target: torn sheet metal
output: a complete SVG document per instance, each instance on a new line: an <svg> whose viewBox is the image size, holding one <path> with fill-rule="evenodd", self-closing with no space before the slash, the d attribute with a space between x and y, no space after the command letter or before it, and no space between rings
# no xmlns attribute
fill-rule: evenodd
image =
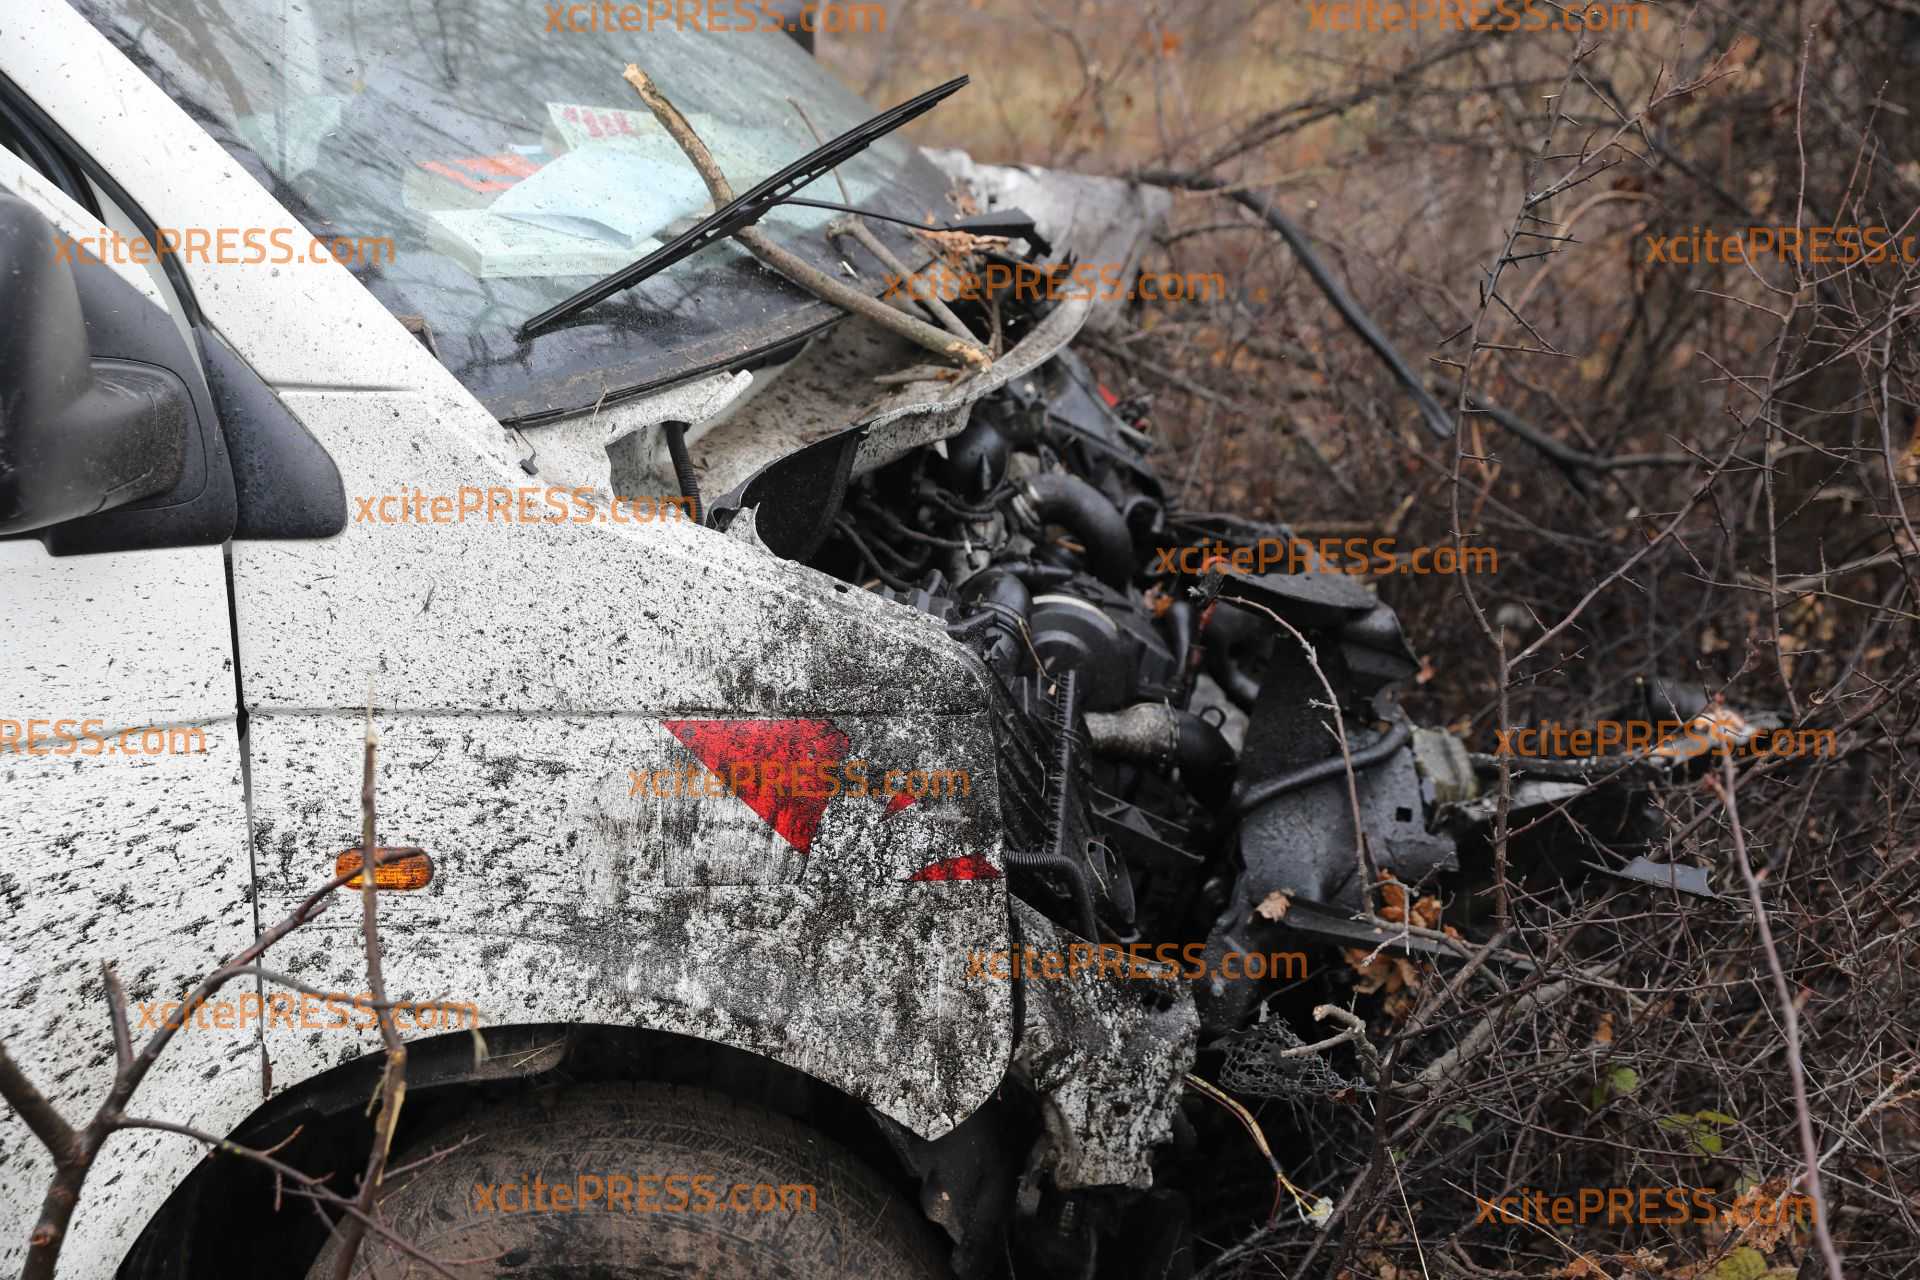
<svg viewBox="0 0 1920 1280"><path fill-rule="evenodd" d="M1172 194L1159 188L1130 183L1122 179L1073 173L1034 166L979 165L965 151L929 149L926 153L935 164L971 190L982 208L1018 207L1031 215L1039 232L1053 242L1057 258L1071 254L1080 263L1123 264L1121 279L1130 281L1139 264L1145 233L1163 220L1172 207ZM1085 324L1095 332L1107 332L1123 321L1126 302L1116 298L1097 299Z"/></svg>
<svg viewBox="0 0 1920 1280"><path fill-rule="evenodd" d="M579 486L621 495L678 493L670 465L663 480L655 479L646 487L633 487L631 475L617 474L624 459L662 445L658 424L669 419L691 423L688 439L696 439L705 426L753 388L754 373L712 375L593 413L573 416L513 435L533 469L527 473L543 482L570 487Z"/></svg>
<svg viewBox="0 0 1920 1280"><path fill-rule="evenodd" d="M1623 868L1611 868L1595 863L1586 864L1595 871L1610 877L1703 898L1717 898L1711 887L1709 869L1685 863L1656 863L1643 854L1636 857Z"/></svg>
<svg viewBox="0 0 1920 1280"><path fill-rule="evenodd" d="M1152 1187L1151 1152L1173 1137L1172 1120L1195 1057L1199 1020L1189 988L1184 982L1102 977L1092 967L1072 977L1023 981L1024 1017L1012 1069L1042 1097L1048 1143L1042 1161L1061 1190L1100 1186L1125 1186L1142 1190ZM1014 900L1015 936L1027 947L1066 954L1074 938L1022 901Z"/></svg>
<svg viewBox="0 0 1920 1280"><path fill-rule="evenodd" d="M960 433L973 403L1037 368L1087 326L1105 327L1099 317L1118 314L1124 303L1095 296L1068 296L990 369L968 376L888 386L876 379L928 365L927 351L857 316L811 341L799 357L781 369L761 371L762 385L717 418L692 451L704 485L716 493L734 488L772 460L859 424L869 428L853 470L856 476L885 465L917 447ZM1090 263L1125 263L1124 279L1136 272L1144 237L1172 205L1165 192L1120 181L1041 169L975 165L963 151L929 153L950 175L973 186L982 207L1017 204L1029 210L1059 255ZM631 485L665 485L672 473L656 441L626 464L632 472L615 480Z"/></svg>

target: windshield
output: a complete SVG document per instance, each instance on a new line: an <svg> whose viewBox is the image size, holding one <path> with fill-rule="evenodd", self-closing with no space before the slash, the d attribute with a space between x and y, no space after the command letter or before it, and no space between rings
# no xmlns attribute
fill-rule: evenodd
<svg viewBox="0 0 1920 1280"><path fill-rule="evenodd" d="M347 265L392 312L425 329L438 356L497 417L534 421L591 407L711 369L737 366L842 314L765 270L733 241L721 243L525 342L515 336L519 323L656 248L714 208L698 175L620 75L629 61L648 72L700 135L737 192L877 112L839 84L792 40L778 32L678 29L667 19L639 32L551 29L536 0L74 0L78 7L317 235L360 245ZM902 217L939 222L952 214L940 172L896 133L837 169L853 204ZM834 212L782 205L760 224L782 244L843 279L846 274L822 230ZM898 227L868 224L914 267L930 256ZM808 199L842 200L834 175L806 187ZM853 249L863 279L878 292L881 266Z"/></svg>

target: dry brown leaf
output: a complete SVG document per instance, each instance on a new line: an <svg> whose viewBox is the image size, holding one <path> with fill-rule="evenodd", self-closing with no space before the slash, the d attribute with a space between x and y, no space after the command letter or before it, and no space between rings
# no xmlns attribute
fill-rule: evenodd
<svg viewBox="0 0 1920 1280"><path fill-rule="evenodd" d="M1413 904L1413 923L1419 927L1430 929L1438 929L1443 906L1438 899L1431 896L1423 896Z"/></svg>
<svg viewBox="0 0 1920 1280"><path fill-rule="evenodd" d="M1342 950L1347 963L1360 976L1354 987L1359 994L1374 994L1386 988L1395 977L1391 960L1383 955L1375 955L1370 961L1366 950L1354 948Z"/></svg>
<svg viewBox="0 0 1920 1280"><path fill-rule="evenodd" d="M1375 994L1383 991L1389 995L1417 990L1420 984L1419 971L1405 958L1372 953L1362 949L1353 948L1342 951L1347 963L1360 976L1355 988L1359 994ZM1391 1013L1394 1007L1390 1001L1388 1008Z"/></svg>
<svg viewBox="0 0 1920 1280"><path fill-rule="evenodd" d="M1267 920L1276 921L1284 919L1291 905L1291 899L1282 891L1277 890L1268 894L1256 907L1256 914Z"/></svg>
<svg viewBox="0 0 1920 1280"><path fill-rule="evenodd" d="M1782 1199L1790 1191L1786 1178L1772 1178L1736 1197L1729 1208L1728 1216L1743 1223L1739 1234L1740 1242L1764 1253L1769 1252L1790 1232L1794 1221L1793 1207Z"/></svg>

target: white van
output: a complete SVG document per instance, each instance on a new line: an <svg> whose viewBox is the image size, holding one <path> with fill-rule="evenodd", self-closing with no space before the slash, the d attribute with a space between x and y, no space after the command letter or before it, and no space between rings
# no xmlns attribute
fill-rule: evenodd
<svg viewBox="0 0 1920 1280"><path fill-rule="evenodd" d="M76 1128L105 1099L115 1068L102 965L126 984L139 1045L191 988L332 875L359 840L363 723L379 734L378 845L420 849L431 879L379 898L389 995L474 1011L485 1048L446 1010L413 1008L405 1130L442 1158L459 1230L425 1188L385 1212L445 1257L601 1258L614 1274L949 1275L996 1266L1023 1143L996 1107L1022 1028L1087 995L1032 997L966 968L1011 945L1001 771L989 670L932 615L802 564L848 487L966 427L972 406L1035 374L1098 308L1073 298L1030 320L983 374L883 378L929 358L789 286L726 241L544 333L521 336L524 320L662 243L653 233L702 213L708 196L620 78L624 61L645 62L741 187L873 114L789 40L662 27L633 38L543 30L539 5L170 0L9 0L0 31L0 809L0 1046ZM311 1170L359 1168L381 1055L370 1017L249 977L175 1035L128 1112L264 1148ZM58 1244L62 1277L326 1273L327 1222L252 1166L180 1134L130 1127L108 1138ZM1028 1083L1060 1156L1050 1193L1146 1184L1194 1041L1191 999L1166 1007L1105 993L1038 1035L1052 1058ZM819 1191L812 1212L524 1214L460 1200L464 1186L659 1174ZM1127 262L1160 204L1125 184L980 169L953 155L948 167L1027 205L1061 248ZM948 175L894 134L837 168L853 206L914 221L955 217ZM276 944L261 964L324 994L365 990L357 901L346 900ZM53 1162L12 1107L0 1109L0 1270L24 1264ZM782 205L762 227L845 275L821 230L833 211ZM682 430L712 511L691 520L666 437ZM825 799L767 783L768 762L841 780ZM872 223L916 267L930 256L906 230ZM1128 1037L1158 1047L1092 1066ZM1054 927L1023 906L1027 946Z"/></svg>

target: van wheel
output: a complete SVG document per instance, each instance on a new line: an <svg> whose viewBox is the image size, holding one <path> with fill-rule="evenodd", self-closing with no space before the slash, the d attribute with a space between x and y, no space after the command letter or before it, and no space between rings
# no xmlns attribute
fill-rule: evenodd
<svg viewBox="0 0 1920 1280"><path fill-rule="evenodd" d="M482 1109L420 1140L392 1162L400 1166L471 1138L451 1155L390 1179L380 1197L380 1214L395 1233L464 1280L640 1280L651 1277L806 1280L859 1276L883 1280L951 1280L929 1224L843 1148L773 1112L701 1090L676 1086L598 1086L537 1094ZM417 1262L370 1232L354 1265L354 1277L428 1274ZM327 1280L340 1248L331 1238L309 1271L307 1280ZM553 1188L566 1188L566 1210L554 1203ZM806 1207L804 1187L813 1188L813 1207Z"/></svg>

